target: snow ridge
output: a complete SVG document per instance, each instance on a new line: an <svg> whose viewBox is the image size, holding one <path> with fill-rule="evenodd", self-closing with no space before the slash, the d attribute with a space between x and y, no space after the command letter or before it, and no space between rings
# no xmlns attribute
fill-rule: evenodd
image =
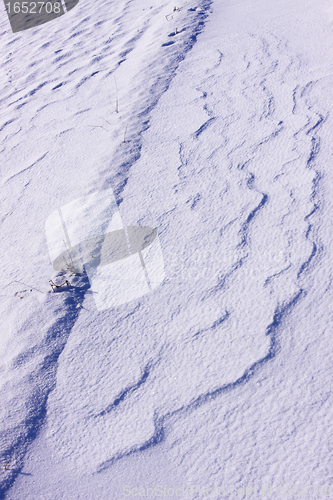
<svg viewBox="0 0 333 500"><path fill-rule="evenodd" d="M7 48L15 46L24 66L15 68L13 53L8 53L0 68L12 67L0 105L5 105L0 125L4 147L3 200L7 215L2 220L5 235L12 235L13 213L18 227L4 247L14 257L2 266L3 275L15 280L29 259L31 277L39 270L44 279L49 272L44 239L32 224L26 206L36 216L39 229L51 211L82 194L112 187L125 223L155 226L161 238L167 280L151 294L111 311L95 312L86 276L75 279L72 287L55 294L50 291L43 300L25 290L0 305L11 326L2 348L4 381L1 391L4 407L0 458L11 465L1 484L3 495L22 471L25 451L43 428L43 441L63 465L84 474L98 474L122 458L165 442L171 417L185 415L248 382L262 367L277 360L288 318L311 288L311 272L319 262L322 250L313 222L322 208L321 180L324 176L317 161L328 116L311 100L317 83L303 74L304 62L282 39L273 35L240 34L216 39L208 48L195 43L210 9L210 2L205 0L186 11L175 12L169 31L164 28L171 3L160 4L148 10L133 1L98 3L101 12L113 8L104 21L84 4L77 8L78 22L73 28L74 11L47 38L41 28L33 31L30 40L22 34L11 40L5 32ZM117 96L115 113L104 114L111 81ZM82 173L82 159L90 155L97 160ZM38 242L16 248L22 233L22 240ZM113 32L101 31L106 22L113 26ZM52 151L51 131L57 145ZM28 51L35 51L32 63ZM83 150L77 158L73 150ZM52 119L56 111L61 119Z"/></svg>
<svg viewBox="0 0 333 500"><path fill-rule="evenodd" d="M16 334L14 338L9 338L4 348L15 355L6 354L5 363L5 368L2 372L1 397L3 403L1 409L1 420L3 424L1 432L1 459L9 462L8 470L1 477L0 496L3 497L21 471L25 453L32 442L38 435L46 419L48 395L55 388L58 361L73 327L79 315L86 291L90 287L87 279L73 277L72 282L74 286L64 292L65 298L61 297L58 292L54 298L51 294L40 305L35 304L31 317L25 309L24 301L18 302L18 296L8 299L2 312L12 320L13 329ZM53 321L48 321L44 316L43 311L46 306L52 313ZM15 378L11 375L16 372Z"/></svg>
<svg viewBox="0 0 333 500"><path fill-rule="evenodd" d="M86 176L91 190L102 189L111 183L121 204L120 195L127 182L131 165L140 157L142 133L149 127L149 115L161 96L167 89L180 63L192 48L204 26L210 4L210 0L203 0L190 10L180 8L173 16L185 27L171 36L176 40L169 44L162 43L168 25L164 14L172 10L170 2L160 3L152 9L140 8L140 2L95 2L95 13L89 10L89 5L82 3L69 15L44 27L40 27L14 36L6 31L3 19L1 36L4 41L4 50L1 55L0 68L6 73L7 81L2 81L0 130L5 161L2 176L4 201L11 200L13 182L19 181L16 186L20 191L15 210L27 204L26 190L30 183L34 184L45 175L45 161L54 162L54 152L50 149L50 141L40 131L55 131L57 141L65 143L73 138L78 116L85 117L96 104L94 89L112 82L117 69L126 63L133 64L132 55L141 51L143 59L127 95L122 95L119 124L126 123L127 140L119 146L112 160L116 174L110 177L109 169L92 171L92 176L101 176L92 188L92 177ZM0 458L4 463L9 461L8 473L1 476L1 495L5 493L22 471L23 459L28 447L36 437L45 422L48 397L56 385L58 361L81 310L83 302L89 294L89 286L86 277L82 276L71 289L58 295L55 301L51 291L41 307L34 307L34 322L26 311L17 322L16 297L6 302L4 311L10 323L16 324L20 337L32 340L29 348L23 343L20 354L7 364L8 372L18 369L18 376L11 381L13 397L21 402L13 418L15 404L11 401L9 415L4 408ZM105 412L109 412L145 382L149 372L147 367L140 382L119 394ZM25 147L39 158L13 174L14 163L21 165ZM62 202L58 192L55 196L49 191L39 204L57 207ZM133 11L139 12L137 33L133 36ZM45 328L45 307L54 321ZM10 220L9 209L3 220L3 235ZM52 114L62 108L62 119L54 121ZM7 271L6 276L18 279L17 270ZM89 128L91 118L82 118ZM99 10L105 18L101 22ZM8 389L3 384L2 393ZM114 30L110 36L110 25ZM149 48L145 54L146 44Z"/></svg>

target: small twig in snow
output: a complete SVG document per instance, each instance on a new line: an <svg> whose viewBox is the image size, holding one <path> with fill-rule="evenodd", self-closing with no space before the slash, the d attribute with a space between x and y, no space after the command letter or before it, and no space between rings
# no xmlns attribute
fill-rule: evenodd
<svg viewBox="0 0 333 500"><path fill-rule="evenodd" d="M41 293L46 294L46 293L39 290L35 288L20 281L15 280L7 284L4 288L5 288L13 283L19 283L24 285L25 286L26 286L32 290L33 289L40 292Z"/></svg>
<svg viewBox="0 0 333 500"><path fill-rule="evenodd" d="M56 289L57 289L61 287L66 284L68 286L72 286L68 280L65 280L65 282L59 285L57 285L51 280L49 280L50 284L50 287L51 285L53 292L55 288Z"/></svg>

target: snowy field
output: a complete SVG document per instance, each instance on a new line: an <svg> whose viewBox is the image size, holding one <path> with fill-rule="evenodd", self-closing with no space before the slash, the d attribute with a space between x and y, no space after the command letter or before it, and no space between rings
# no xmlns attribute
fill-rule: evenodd
<svg viewBox="0 0 333 500"><path fill-rule="evenodd" d="M1 215L0 304L1 321L0 364L0 497L9 500L107 500L144 497L210 499L261 498L333 498L333 408L331 390L333 374L333 274L331 265L333 257L333 3L328 0L182 0L178 2L151 0L82 0L71 12L40 27L12 34L4 6L0 16L0 151ZM128 277L99 288L87 270L59 272L53 265L65 242L52 218L92 238L101 227L113 209L109 230L125 230L129 251L133 245L128 227L153 228L161 253L132 253L143 275L119 267ZM137 297L126 299L126 290L138 289ZM58 285L67 280L71 283L52 290L49 280Z"/></svg>

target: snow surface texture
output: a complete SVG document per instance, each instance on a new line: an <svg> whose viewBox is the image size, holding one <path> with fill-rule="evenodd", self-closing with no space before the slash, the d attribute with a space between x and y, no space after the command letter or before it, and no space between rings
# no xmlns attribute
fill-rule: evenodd
<svg viewBox="0 0 333 500"><path fill-rule="evenodd" d="M331 140L333 9L327 1L259 1L253 6L245 2L183 2L175 12L174 5L139 1L95 3L93 8L82 0L73 12L40 28L13 36L5 18L1 19L2 58L1 67L1 215L2 275L1 312L3 323L1 350L1 460L9 469L1 472L2 492L8 499L121 498L161 485L170 488L193 485L190 498L210 498L205 488L218 486L221 498L242 497L260 498L264 496L298 498L308 485L321 485L308 490L308 498L322 497L327 484L333 497L331 426L332 417L331 262L332 207ZM48 279L63 281L65 276L52 276L43 224L52 211L81 197L107 189L114 191L124 225L156 227L161 244L167 279L151 293L113 309L97 312L86 275L66 276L74 286L47 291Z"/></svg>

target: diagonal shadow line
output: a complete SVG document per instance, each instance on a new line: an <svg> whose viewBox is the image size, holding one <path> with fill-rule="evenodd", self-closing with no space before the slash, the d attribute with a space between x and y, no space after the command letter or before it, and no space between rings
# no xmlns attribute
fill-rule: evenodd
<svg viewBox="0 0 333 500"><path fill-rule="evenodd" d="M32 475L22 472L23 464L21 464L28 448L38 435L46 420L48 396L56 386L56 379L58 360L67 342L69 336L78 318L85 295L90 286L87 276L82 277L82 287L75 289L75 287L65 291L66 295L64 302L64 314L56 320L48 330L46 336L40 344L25 352L23 357L15 360L27 364L32 357L40 356L44 359L37 370L30 375L30 384L33 388L29 401L29 413L20 424L19 434L2 450L2 454L9 462L14 461L19 465L14 469L5 469L9 473L0 477L0 498L4 498L6 493L13 485L18 475Z"/></svg>

